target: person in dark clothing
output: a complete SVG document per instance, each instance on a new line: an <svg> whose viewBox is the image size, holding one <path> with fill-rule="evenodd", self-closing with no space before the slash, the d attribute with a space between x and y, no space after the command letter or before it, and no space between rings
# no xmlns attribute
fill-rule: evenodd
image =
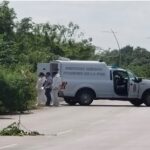
<svg viewBox="0 0 150 150"><path fill-rule="evenodd" d="M47 100L45 105L48 106L50 105L51 101L51 96L52 82L52 78L50 72L47 72L46 75L46 80L43 86L44 86L45 92L45 93Z"/></svg>

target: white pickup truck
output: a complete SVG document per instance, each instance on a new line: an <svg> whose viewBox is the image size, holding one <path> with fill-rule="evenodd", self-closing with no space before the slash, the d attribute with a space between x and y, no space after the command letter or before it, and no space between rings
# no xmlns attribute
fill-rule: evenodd
<svg viewBox="0 0 150 150"><path fill-rule="evenodd" d="M63 81L61 89L59 92L59 96L64 98L64 99L67 103L71 105L76 105L74 104L78 103L81 105L89 105L95 100L109 99L110 100L125 100L131 102L131 103L136 106L140 106L143 102L146 106L150 106L150 80L139 78L129 71L119 68L108 66L104 62L94 61L64 61L59 60L44 64L42 63L38 64L38 72L45 72L47 71L52 72L56 70L58 68Z"/></svg>

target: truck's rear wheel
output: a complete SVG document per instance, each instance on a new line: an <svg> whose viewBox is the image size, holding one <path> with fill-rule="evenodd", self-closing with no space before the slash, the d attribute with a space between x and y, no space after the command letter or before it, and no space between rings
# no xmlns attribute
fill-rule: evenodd
<svg viewBox="0 0 150 150"><path fill-rule="evenodd" d="M129 100L131 101L129 102L135 106L139 106L144 102L142 100L138 99L132 99L134 100Z"/></svg>
<svg viewBox="0 0 150 150"><path fill-rule="evenodd" d="M76 105L77 102L75 100L68 98L64 98L64 100L67 104L72 105Z"/></svg>
<svg viewBox="0 0 150 150"><path fill-rule="evenodd" d="M78 92L77 97L78 100L80 105L86 105L84 106L89 105L93 102L93 96L94 98L93 93L91 90L82 90Z"/></svg>
<svg viewBox="0 0 150 150"><path fill-rule="evenodd" d="M144 101L145 105L150 107L150 92L147 92L144 97Z"/></svg>

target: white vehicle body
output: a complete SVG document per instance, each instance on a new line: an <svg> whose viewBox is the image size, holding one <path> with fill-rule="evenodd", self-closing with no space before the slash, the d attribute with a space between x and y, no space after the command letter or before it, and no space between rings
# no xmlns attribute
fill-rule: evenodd
<svg viewBox="0 0 150 150"><path fill-rule="evenodd" d="M81 105L87 105L91 104L94 99L109 99L128 100L133 104L137 106L138 106L144 102L148 107L150 104L150 80L146 80L135 77L132 73L120 68L114 68L107 66L104 62L94 61L66 61L56 60L58 61L51 62L47 64L48 71L52 72L54 69L59 68L60 73L63 83L61 91L59 92L59 96L64 97L65 101L70 104L74 104L78 103ZM39 67L38 71L43 69Z"/></svg>

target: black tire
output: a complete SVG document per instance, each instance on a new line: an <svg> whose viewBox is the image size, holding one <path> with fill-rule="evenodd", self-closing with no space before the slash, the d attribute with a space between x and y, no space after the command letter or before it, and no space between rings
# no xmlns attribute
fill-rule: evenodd
<svg viewBox="0 0 150 150"><path fill-rule="evenodd" d="M85 106L90 105L93 101L94 95L92 91L88 89L84 89L86 90L82 90L78 92L77 97L78 100L80 105Z"/></svg>
<svg viewBox="0 0 150 150"><path fill-rule="evenodd" d="M64 100L67 104L72 105L76 105L77 102L75 100L68 98L64 98Z"/></svg>
<svg viewBox="0 0 150 150"><path fill-rule="evenodd" d="M150 107L150 92L147 92L144 97L144 103L145 105Z"/></svg>
<svg viewBox="0 0 150 150"><path fill-rule="evenodd" d="M130 100L130 103L134 105L135 106L139 106L144 102L142 100L138 99L133 99L135 100Z"/></svg>

